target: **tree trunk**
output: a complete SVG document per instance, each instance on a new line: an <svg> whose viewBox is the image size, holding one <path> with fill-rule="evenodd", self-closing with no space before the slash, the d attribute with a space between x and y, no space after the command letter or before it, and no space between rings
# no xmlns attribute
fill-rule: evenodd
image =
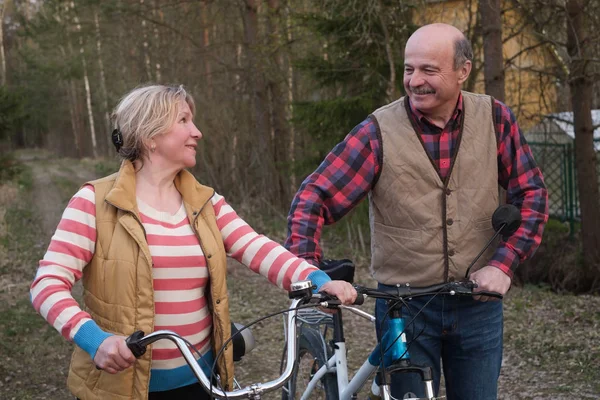
<svg viewBox="0 0 600 400"><path fill-rule="evenodd" d="M158 58L158 53L155 60L155 77L156 83L160 83L162 79L161 69L161 65ZM160 49L160 38L157 24L153 24L154 45L156 49ZM159 0L154 0L153 5L153 9L152 13L155 20L157 20L157 10L159 10ZM158 11L160 14L160 19L163 23L164 16L163 11Z"/></svg>
<svg viewBox="0 0 600 400"><path fill-rule="evenodd" d="M287 147L288 148L289 133L286 118L286 107L284 93L282 86L283 82L278 72L283 70L283 56L280 49L282 43L279 25L280 8L279 0L268 0L267 34L269 38L269 47L271 49L270 71L267 75L268 77L267 86L270 92L271 132L271 137L273 145L273 154L277 177L277 195L279 202L278 206L284 208L289 206L287 178L284 172L289 167Z"/></svg>
<svg viewBox="0 0 600 400"><path fill-rule="evenodd" d="M0 0L0 63L2 76L0 82L2 86L6 86L6 63L4 45L3 35L4 19L5 10L6 6L6 1Z"/></svg>
<svg viewBox="0 0 600 400"><path fill-rule="evenodd" d="M245 9L244 16L245 30L244 34L245 38L247 60L246 71L246 76L250 84L251 98L253 103L254 121L254 139L252 145L249 168L259 172L255 180L259 192L269 198L272 193L272 181L273 177L272 158L270 151L270 134L269 117L268 96L265 84L264 75L257 60L258 34L258 0L245 0Z"/></svg>
<svg viewBox="0 0 600 400"><path fill-rule="evenodd" d="M581 214L581 227L583 250L583 256L586 267L594 271L596 282L600 277L600 197L597 172L597 156L594 149L591 110L593 95L592 65L590 61L592 57L589 51L591 46L586 15L583 0L567 0L566 4L567 18L567 49L570 56L570 77L569 82L573 112L575 135L576 168Z"/></svg>
<svg viewBox="0 0 600 400"><path fill-rule="evenodd" d="M73 135L73 142L75 150L76 155L81 158L82 156L80 135L81 127L77 105L77 99L75 86L73 78L69 77L65 90L67 91L67 96L69 100L69 109L71 124ZM68 59L67 52L63 46L59 46L60 51L63 55L64 59ZM72 46L69 46L70 51Z"/></svg>
<svg viewBox="0 0 600 400"><path fill-rule="evenodd" d="M479 0L479 10L481 17L480 21L481 23L483 38L484 62L484 71L485 89L486 93L503 102L505 101L505 83L503 57L501 2L500 0Z"/></svg>
<svg viewBox="0 0 600 400"><path fill-rule="evenodd" d="M293 104L295 100L295 87L296 83L295 76L295 72L293 67L292 54L291 48L288 48L287 57L287 92L288 104L287 117L288 121L291 121L293 114ZM288 158L292 168L289 181L290 193L295 193L297 189L297 178L295 173L296 151L296 131L293 124L289 123L289 139ZM292 43L294 39L290 9L286 6L286 19L287 37L288 43Z"/></svg>
<svg viewBox="0 0 600 400"><path fill-rule="evenodd" d="M389 102L395 101L399 96L396 81L396 67L392 47L391 39L384 15L385 13L384 6L381 0L377 0L377 14L382 31L384 35L385 47L389 70L389 76L388 85L386 90L387 100Z"/></svg>
<svg viewBox="0 0 600 400"><path fill-rule="evenodd" d="M147 30L146 24L146 20L142 17L141 24L143 42L142 49L144 61L144 65L146 76L148 81L152 81L152 73L151 62L149 52L149 46ZM140 12L143 12L144 0L140 0Z"/></svg>
<svg viewBox="0 0 600 400"><path fill-rule="evenodd" d="M79 44L80 48L79 51L82 63L84 78L84 82L86 97L86 101L88 121L90 128L90 135L92 147L93 158L98 158L98 151L96 138L95 127L91 97L91 91L88 74L87 63L85 53L83 35L81 31L81 27L78 16L75 14L74 21L79 35ZM74 3L73 1L71 4L74 14L75 12Z"/></svg>
<svg viewBox="0 0 600 400"><path fill-rule="evenodd" d="M203 0L201 3L201 15L203 27L202 42L203 50L207 55L209 51L210 41L210 29L208 19L208 15L207 0ZM203 57L204 76L204 80L206 84L208 98L213 99L213 89L211 65L208 57Z"/></svg>
<svg viewBox="0 0 600 400"><path fill-rule="evenodd" d="M102 56L102 46L98 13L97 8L94 12L94 16L96 40L96 45L98 56L98 64L100 79L100 86L102 101L104 121L104 136L106 139L106 154L108 155L112 154L112 145L110 133L111 130L108 101L108 97L106 85L105 71Z"/></svg>

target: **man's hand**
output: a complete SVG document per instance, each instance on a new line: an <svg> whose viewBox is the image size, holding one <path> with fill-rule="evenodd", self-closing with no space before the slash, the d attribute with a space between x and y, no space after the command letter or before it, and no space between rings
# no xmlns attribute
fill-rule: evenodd
<svg viewBox="0 0 600 400"><path fill-rule="evenodd" d="M498 268L491 266L486 266L476 271L470 275L469 279L476 282L478 286L477 288L473 289L473 292L485 291L496 292L504 296L509 289L511 284L511 278ZM499 301L500 299L487 296L474 296L474 299L482 302L491 301Z"/></svg>
<svg viewBox="0 0 600 400"><path fill-rule="evenodd" d="M349 283L345 281L339 280L335 280L326 283L321 286L320 291L324 292L330 295L336 296L340 301L343 305L352 305L356 299L357 293L354 287Z"/></svg>
<svg viewBox="0 0 600 400"><path fill-rule="evenodd" d="M94 363L101 369L111 374L116 374L131 366L135 361L135 357L126 345L125 338L126 337L114 335L107 338L102 342L97 351L94 358Z"/></svg>

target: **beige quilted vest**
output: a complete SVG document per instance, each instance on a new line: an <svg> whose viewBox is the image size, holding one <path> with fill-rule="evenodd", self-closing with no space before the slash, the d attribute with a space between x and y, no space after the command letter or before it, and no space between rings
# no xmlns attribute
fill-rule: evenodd
<svg viewBox="0 0 600 400"><path fill-rule="evenodd" d="M102 329L117 334L127 336L138 330L150 333L154 328L154 309L152 261L135 200L135 172L132 164L125 160L118 173L92 182L96 197L96 225L97 233L96 250L92 260L83 271L84 300L85 308ZM226 282L226 255L210 199L214 193L213 189L200 185L191 173L184 170L176 176L175 185L182 195L189 220L199 239L208 264L210 280L210 302L213 318L212 342L214 354L231 335ZM151 348L129 369L114 375L98 370L88 354L75 346L68 378L68 386L74 395L83 400L112 399L116 400L147 399L151 365ZM233 359L231 345L217 364L222 382L226 382L231 390L233 375Z"/></svg>
<svg viewBox="0 0 600 400"><path fill-rule="evenodd" d="M389 285L409 283L413 286L424 286L463 278L467 267L492 236L491 217L498 204L497 142L493 114L493 99L488 96L463 92L463 107L461 130L450 173L445 180L441 180L437 167L427 152L408 114L408 102L402 98L373 112L381 133L383 154L383 167L379 180L370 195L370 214L372 255L371 272L376 281ZM485 265L492 255L495 248L493 244L472 269L473 271Z"/></svg>

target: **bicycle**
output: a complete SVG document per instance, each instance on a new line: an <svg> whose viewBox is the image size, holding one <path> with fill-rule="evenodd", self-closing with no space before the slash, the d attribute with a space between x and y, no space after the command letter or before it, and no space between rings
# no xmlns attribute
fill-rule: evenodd
<svg viewBox="0 0 600 400"><path fill-rule="evenodd" d="M159 340L169 340L174 343L195 375L198 381L213 398L224 399L247 399L260 400L263 394L279 389L292 377L294 370L294 362L297 357L297 329L296 319L298 310L305 308L320 307L326 307L340 302L334 299L327 302L318 302L319 296L312 293L314 287L309 280L293 283L289 295L292 300L289 308L258 319L245 326L232 327L232 337L225 342L216 356L211 369L215 370L216 361L229 343L233 341L234 361L240 360L253 346L254 336L244 334L250 326L272 316L282 313L287 314L286 331L286 350L287 354L286 367L278 378L262 383L258 383L242 388L237 381L233 381L237 389L230 391L224 391L219 385L219 380L213 372L214 380L207 376L199 365L190 348L196 349L180 335L172 331L162 330L145 335L143 331L136 331L126 339L127 345L137 359L146 352L146 347ZM359 304L362 295L359 299L355 304Z"/></svg>
<svg viewBox="0 0 600 400"><path fill-rule="evenodd" d="M298 354L305 350L321 361L319 369L315 371L301 399L306 399L318 383L323 383L329 399L350 399L375 371L382 367L378 373L382 380L383 399L390 400L389 387L385 384L389 379L389 374L406 371L416 371L422 373L428 396L427 400L434 400L431 371L430 367L418 367L407 363L407 346L403 333L404 329L397 314L391 313L391 320L398 320L383 338L384 347L376 347L371 356L360 368L351 381L348 381L345 347L341 309L347 309L374 322L376 318L354 307L341 305L339 300L323 294L313 293L314 287L310 281L301 281L292 284L289 296L292 300L288 309L260 318L235 332L224 344L215 357L215 361L220 357L224 348L233 340L254 324L272 316L282 313L287 313L285 335L286 344L285 367L279 377L268 382L251 384L242 389L236 381L237 390L223 391L216 377L216 385L204 372L188 347L193 347L175 332L163 330L145 335L139 330L127 338L127 345L136 357L143 355L147 346L159 340L166 339L174 343L195 375L198 381L213 398L224 399L246 399L260 400L263 394L274 391L289 383L283 391L286 398L295 398L289 394L294 394L298 375ZM302 317L298 317L298 311L317 307L339 309L332 317L334 332L334 345L331 355L321 356L320 351L315 349L316 340L322 340L313 332L305 331L298 337L297 331ZM357 286L358 295L355 305L362 304L365 297L384 298L392 301L434 293L473 295L472 289L477 286L472 282L451 282L420 289L407 286L399 286L392 292ZM509 224L504 221L495 236L501 232ZM478 294L502 297L495 293L479 292ZM335 373L335 383L330 376L325 375ZM212 367L213 372L216 363Z"/></svg>
<svg viewBox="0 0 600 400"><path fill-rule="evenodd" d="M432 371L430 367L411 364L405 332L416 316L406 325L400 311L410 298L421 296L454 295L473 296L477 283L468 280L470 269L498 235L502 234L506 238L516 231L521 223L520 212L516 207L509 205L498 207L492 219L495 234L468 267L463 281L442 283L423 288L412 287L408 284L398 285L394 289L382 290L355 285L358 293L368 297L387 300L389 320L388 330L384 333L367 359L349 381L343 327L342 310L350 311L375 324L374 316L356 308L337 304L330 304L331 308L337 308L336 314L327 314L314 310L301 310L297 318L300 331L298 357L295 363L295 372L282 391L282 400L307 399L318 390L325 400L339 399L344 400L357 398L357 393L376 371L378 375L376 381L383 383L379 386L380 396L385 400L391 399L389 384L391 374L415 372L421 375L426 397L418 400L435 400ZM329 273L332 279L343 279L352 283L354 266L349 260L327 261L322 269ZM476 294L503 299L501 294L481 291ZM327 333L331 329L334 337L329 344L326 340ZM299 389L299 383L304 380L307 384L305 388ZM325 296L317 300L323 302L329 302Z"/></svg>

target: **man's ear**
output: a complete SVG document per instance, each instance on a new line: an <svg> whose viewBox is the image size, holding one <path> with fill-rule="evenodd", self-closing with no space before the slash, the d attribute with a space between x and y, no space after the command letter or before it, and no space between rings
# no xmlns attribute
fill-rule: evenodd
<svg viewBox="0 0 600 400"><path fill-rule="evenodd" d="M468 78L470 74L472 67L472 62L468 59L459 69L459 84L463 84Z"/></svg>

